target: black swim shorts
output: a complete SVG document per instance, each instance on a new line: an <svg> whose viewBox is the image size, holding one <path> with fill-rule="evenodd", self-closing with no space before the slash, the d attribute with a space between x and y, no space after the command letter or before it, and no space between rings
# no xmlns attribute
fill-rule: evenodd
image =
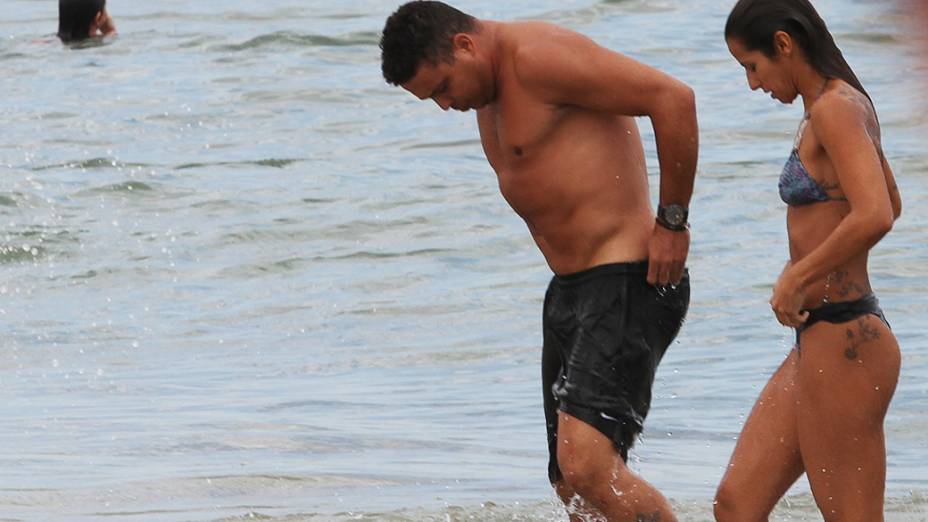
<svg viewBox="0 0 928 522"><path fill-rule="evenodd" d="M575 274L553 277L545 298L543 321L544 339L542 361L544 404L549 447L549 478L553 482L561 478L556 455L559 410L588 423L611 440L623 459L627 460L628 451L641 431L650 406L651 389L658 364L682 326L688 308L690 293L688 273L676 286L662 288L647 284L648 263L640 262L602 265Z"/></svg>

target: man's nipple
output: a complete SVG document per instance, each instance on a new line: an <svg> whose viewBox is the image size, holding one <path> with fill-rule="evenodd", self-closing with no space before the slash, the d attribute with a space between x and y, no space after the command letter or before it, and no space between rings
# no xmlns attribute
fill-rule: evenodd
<svg viewBox="0 0 928 522"><path fill-rule="evenodd" d="M513 151L515 155L520 157L523 155L523 151L521 147L516 146L516 147L513 148Z"/></svg>

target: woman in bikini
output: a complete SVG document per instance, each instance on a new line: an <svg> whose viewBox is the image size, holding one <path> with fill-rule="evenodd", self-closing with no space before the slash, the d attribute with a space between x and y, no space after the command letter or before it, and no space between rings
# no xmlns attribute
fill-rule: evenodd
<svg viewBox="0 0 928 522"><path fill-rule="evenodd" d="M796 344L766 385L745 424L715 499L716 520L742 522L765 521L776 503L803 473L807 475L817 506L827 521L882 521L886 463L883 421L898 379L901 358L898 345L872 291L867 271L868 252L890 229L901 211L901 199L891 170L882 152L879 123L871 100L840 52L825 24L808 0L739 0L728 19L725 34L731 54L745 68L750 89L761 89L786 105L800 97L806 111L779 183L780 196L786 204L790 259L776 282L770 303L779 322L796 330Z"/></svg>

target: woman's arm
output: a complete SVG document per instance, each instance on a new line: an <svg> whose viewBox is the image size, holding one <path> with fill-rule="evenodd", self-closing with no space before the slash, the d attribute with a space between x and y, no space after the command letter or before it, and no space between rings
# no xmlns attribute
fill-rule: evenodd
<svg viewBox="0 0 928 522"><path fill-rule="evenodd" d="M873 247L892 227L896 211L898 198L892 199L883 168L883 162L866 127L867 118L871 117L870 109L859 100L839 93L830 93L822 97L812 109L811 128L822 145L835 170L842 190L850 206L850 212L821 244L807 255L784 270L776 284L770 303L779 321L786 326L797 327L805 321L806 315L800 312L805 287Z"/></svg>
<svg viewBox="0 0 928 522"><path fill-rule="evenodd" d="M859 100L835 92L817 102L811 113L811 128L823 146L836 172L840 186L850 206L850 212L822 244L792 267L803 286L823 277L839 266L873 247L892 227L894 219L894 206L883 169L883 162L866 127L866 120L870 117L869 108L861 104Z"/></svg>

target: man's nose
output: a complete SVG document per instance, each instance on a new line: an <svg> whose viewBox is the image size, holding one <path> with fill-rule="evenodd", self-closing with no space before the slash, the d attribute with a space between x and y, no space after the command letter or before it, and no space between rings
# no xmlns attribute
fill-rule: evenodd
<svg viewBox="0 0 928 522"><path fill-rule="evenodd" d="M750 74L747 74L747 79L749 86L752 91L757 89L761 87L761 82L760 82Z"/></svg>
<svg viewBox="0 0 928 522"><path fill-rule="evenodd" d="M435 103L444 111L448 111L451 107L453 103L451 99L445 96L439 96L434 98Z"/></svg>

